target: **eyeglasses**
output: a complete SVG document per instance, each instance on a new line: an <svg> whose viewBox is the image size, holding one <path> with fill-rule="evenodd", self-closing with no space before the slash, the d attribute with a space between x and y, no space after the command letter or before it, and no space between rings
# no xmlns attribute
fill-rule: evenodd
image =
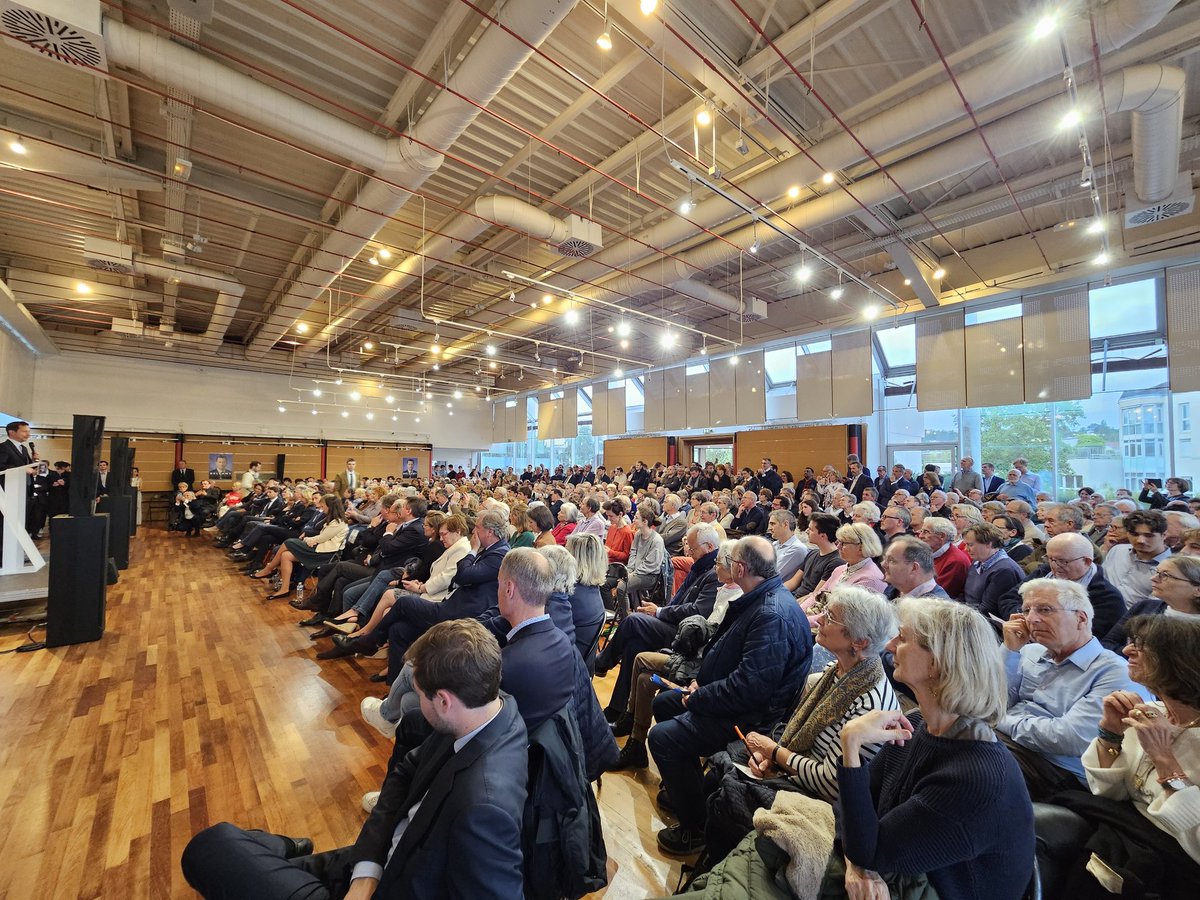
<svg viewBox="0 0 1200 900"><path fill-rule="evenodd" d="M857 546L861 545L861 541L852 541L836 540L835 543L839 546Z"/></svg>
<svg viewBox="0 0 1200 900"><path fill-rule="evenodd" d="M1191 583L1188 579L1170 573L1162 569L1156 569L1150 576L1151 579L1164 579L1174 580L1187 583Z"/></svg>
<svg viewBox="0 0 1200 900"><path fill-rule="evenodd" d="M833 625L841 627L845 627L845 623L836 619L830 611L826 610L822 615L820 624L827 625Z"/></svg>
<svg viewBox="0 0 1200 900"><path fill-rule="evenodd" d="M1064 559L1060 558L1047 556L1046 558L1048 563L1052 566L1067 566L1074 562L1085 559L1093 559L1089 556L1082 556Z"/></svg>
<svg viewBox="0 0 1200 900"><path fill-rule="evenodd" d="M1025 616L1035 612L1039 617L1047 618L1057 613L1066 611L1063 607L1059 607L1046 605L1036 605L1032 606L1022 606L1022 612Z"/></svg>
<svg viewBox="0 0 1200 900"><path fill-rule="evenodd" d="M898 516L885 514L881 518L885 520L889 520L901 521L901 518Z"/></svg>

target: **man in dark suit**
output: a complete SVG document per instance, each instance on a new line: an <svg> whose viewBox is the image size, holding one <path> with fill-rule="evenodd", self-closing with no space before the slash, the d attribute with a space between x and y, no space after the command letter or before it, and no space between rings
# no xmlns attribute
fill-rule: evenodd
<svg viewBox="0 0 1200 900"><path fill-rule="evenodd" d="M523 894L521 824L527 793L527 732L513 698L500 693L501 653L495 639L479 621L440 622L415 643L409 653L422 712L436 733L388 770L377 804L352 846L313 855L311 841L245 830L224 822L198 833L183 851L182 868L186 879L203 897L257 900L268 897L354 898L492 898L510 900Z"/></svg>
<svg viewBox="0 0 1200 900"><path fill-rule="evenodd" d="M985 497L989 495L997 493L1005 483L1005 480L996 474L994 463L984 462L981 467L983 485L982 489Z"/></svg>
<svg viewBox="0 0 1200 900"><path fill-rule="evenodd" d="M22 421L13 421L6 424L6 438L0 445L0 471L27 465L26 486L27 522L29 506L33 493L33 477L37 470L33 465L34 455L26 444L30 434L29 423ZM0 485L4 485L4 476L0 476ZM0 524L4 520L0 516Z"/></svg>
<svg viewBox="0 0 1200 900"><path fill-rule="evenodd" d="M177 489L180 483L186 484L188 490L192 490L196 479L195 473L193 469L188 467L186 461L181 459L173 470L170 477L170 489Z"/></svg>
<svg viewBox="0 0 1200 900"><path fill-rule="evenodd" d="M106 460L101 460L98 467L97 482L97 498L109 495L111 474L109 468L109 462Z"/></svg>
<svg viewBox="0 0 1200 900"><path fill-rule="evenodd" d="M869 475L863 471L860 462L850 462L849 467L849 473L844 482L847 488L855 497L856 502L863 502L863 491L867 488L872 486L872 481Z"/></svg>

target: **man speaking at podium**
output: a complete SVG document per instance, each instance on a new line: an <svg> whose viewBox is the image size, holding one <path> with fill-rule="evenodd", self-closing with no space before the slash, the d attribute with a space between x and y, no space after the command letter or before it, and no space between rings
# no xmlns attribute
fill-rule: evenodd
<svg viewBox="0 0 1200 900"><path fill-rule="evenodd" d="M28 506L32 498L33 478L35 472L34 457L27 444L30 434L30 425L23 421L11 421L6 426L6 439L0 445L0 472L16 467L27 466L26 497L26 519L28 519ZM0 534L3 529L2 518L0 518ZM4 484L4 477L0 474L0 484ZM0 553L2 553L2 541L0 541ZM23 522L21 527L26 527L27 522Z"/></svg>

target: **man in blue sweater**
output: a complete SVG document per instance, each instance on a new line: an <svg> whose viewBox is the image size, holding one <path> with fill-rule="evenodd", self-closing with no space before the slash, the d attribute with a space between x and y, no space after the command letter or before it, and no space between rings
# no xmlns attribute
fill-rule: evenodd
<svg viewBox="0 0 1200 900"><path fill-rule="evenodd" d="M683 691L663 691L652 704L657 723L649 732L648 745L662 776L666 799L680 823L658 833L659 848L670 855L691 855L704 848L705 801L700 759L726 747L736 736L735 729L769 731L793 703L808 674L814 641L807 619L776 573L774 552L769 541L760 537L745 537L734 546L732 564L733 578L744 593L731 603L718 631L708 644L697 678Z"/></svg>

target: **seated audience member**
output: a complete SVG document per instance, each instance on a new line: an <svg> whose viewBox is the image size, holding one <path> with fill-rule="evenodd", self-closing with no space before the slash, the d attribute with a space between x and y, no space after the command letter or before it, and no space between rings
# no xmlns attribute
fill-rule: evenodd
<svg viewBox="0 0 1200 900"><path fill-rule="evenodd" d="M662 506L663 514L657 530L663 542L666 553L670 556L675 556L681 554L684 536L688 527L686 515L681 512L681 500L676 494L668 494L663 499Z"/></svg>
<svg viewBox="0 0 1200 900"><path fill-rule="evenodd" d="M581 534L577 531L568 538L566 549L577 562L577 577L575 586L570 595L570 602L575 628L576 645L590 674L594 669L596 650L596 638L605 623L605 609L600 590L605 581L607 569L606 552L600 538L593 534Z"/></svg>
<svg viewBox="0 0 1200 900"><path fill-rule="evenodd" d="M1177 555L1160 561L1151 578L1151 596L1130 608L1126 614L1101 641L1105 647L1119 653L1128 642L1127 622L1134 617L1141 615L1165 615L1175 618L1193 618L1200 623L1200 559L1181 555Z"/></svg>
<svg viewBox="0 0 1200 900"><path fill-rule="evenodd" d="M557 543L553 533L555 525L553 512L546 505L530 506L528 513L530 524L535 534L534 548L539 548Z"/></svg>
<svg viewBox="0 0 1200 900"><path fill-rule="evenodd" d="M767 529L776 555L778 571L781 579L786 582L799 571L809 550L796 533L797 520L793 513L788 510L781 509L770 512ZM723 540L723 536L718 532L718 538Z"/></svg>
<svg viewBox="0 0 1200 900"><path fill-rule="evenodd" d="M510 520L513 531L509 546L513 549L533 546L535 538L528 520L528 508L524 504L512 506Z"/></svg>
<svg viewBox="0 0 1200 900"><path fill-rule="evenodd" d="M746 745L735 739L726 750L709 758L708 783L719 785L708 801L708 816L705 835L709 861L719 861L753 828L752 817L757 808L770 808L777 791L796 791L833 803L837 798L837 771L841 761L840 733L845 724L871 710L896 710L900 707L880 660L880 653L897 632L894 607L875 591L844 584L834 589L831 600L818 618L816 643L833 656L833 662L808 677L805 692L788 721L768 735L752 731L746 735ZM869 759L880 748L878 743L861 747L862 758ZM733 764L747 765L762 781L748 779Z"/></svg>
<svg viewBox="0 0 1200 900"><path fill-rule="evenodd" d="M334 622L346 622L348 630L367 621L385 593L405 576L404 566L407 560L415 558L421 561L431 542L425 528L426 500L419 496L413 496L391 507L398 517L399 524L395 531L381 540L380 552L387 555L391 565L379 567L370 581L362 580L346 587L342 595L342 611L335 617Z"/></svg>
<svg viewBox="0 0 1200 900"><path fill-rule="evenodd" d="M1089 900L1113 896L1091 874L1102 869L1091 861L1097 857L1104 867L1122 872L1129 887L1171 900L1193 897L1200 880L1200 738L1200 670L1196 662L1196 647L1200 645L1200 621L1165 617L1137 617L1129 622L1129 644L1125 649L1131 678L1160 700L1148 704L1135 692L1117 691L1105 697L1097 735L1082 756L1082 764L1093 797L1080 794L1062 795L1055 799L1081 816L1085 826L1078 838L1078 854L1059 896Z"/></svg>
<svg viewBox="0 0 1200 900"><path fill-rule="evenodd" d="M607 521L602 512L600 495L588 496L583 502L581 508L582 518L574 533L585 534L593 534L603 541L607 528Z"/></svg>
<svg viewBox="0 0 1200 900"><path fill-rule="evenodd" d="M1183 545L1178 551L1177 555L1200 556L1200 529L1188 529L1183 532L1182 539Z"/></svg>
<svg viewBox="0 0 1200 900"><path fill-rule="evenodd" d="M508 526L506 514L497 509L484 509L477 517L473 531L474 543L479 546L475 553L466 555L459 563L452 582L453 588L447 597L438 603L407 592L398 594L392 607L371 633L335 641L337 645L363 655L372 655L387 642L389 665L387 682L393 681L402 667L405 652L414 641L434 624L454 619L478 617L495 605L498 573L503 557L509 549L506 539Z"/></svg>
<svg viewBox="0 0 1200 900"><path fill-rule="evenodd" d="M887 587L883 574L876 561L882 554L882 547L874 529L865 523L853 523L837 528L837 548L844 562L832 571L826 579L818 584L812 593L805 597L798 598L802 609L808 614L811 622L824 609L832 591L840 585L855 585L881 594Z"/></svg>
<svg viewBox="0 0 1200 900"><path fill-rule="evenodd" d="M845 562L838 552L836 541L840 524L837 517L824 512L815 512L810 516L808 528L806 533L810 547L801 567L784 586L796 597L807 597L816 589L817 585L826 580L833 571Z"/></svg>
<svg viewBox="0 0 1200 900"><path fill-rule="evenodd" d="M931 597L941 599L951 599L936 581L933 555L929 546L914 536L899 536L891 542L883 555L881 569L888 586L885 596L891 599L903 596L916 597Z"/></svg>
<svg viewBox="0 0 1200 900"><path fill-rule="evenodd" d="M315 503L324 515L321 530L312 536L297 538L289 538L267 566L251 576L259 580L267 578L276 571L280 572L281 590L268 596L267 600L287 598L294 589L291 582L294 566L298 564L310 572L335 559L344 547L349 528L344 520L341 499L333 494L324 494Z"/></svg>
<svg viewBox="0 0 1200 900"><path fill-rule="evenodd" d="M634 520L635 534L630 550L626 588L626 595L632 603L641 593L650 591L660 582L667 557L662 538L655 529L660 523L657 504L654 500L647 498L640 502Z"/></svg>
<svg viewBox="0 0 1200 900"><path fill-rule="evenodd" d="M660 608L646 601L621 622L616 631L596 659L595 670L600 676L619 664L620 670L605 714L611 721L616 721L625 709L632 684L634 659L640 652L657 650L670 644L681 621L695 614L706 617L712 613L720 582L715 567L719 542L711 525L700 524L690 527L684 544L694 562L688 576L666 605Z"/></svg>
<svg viewBox="0 0 1200 900"><path fill-rule="evenodd" d="M1023 606L1003 626L1008 691L1007 711L996 727L1016 757L1033 800L1044 800L1060 790L1078 789L1084 778L1080 757L1088 745L1105 696L1115 691L1133 690L1126 662L1120 655L1104 649L1092 632L1092 607L1083 586L1065 580L1036 578L1019 586Z"/></svg>
<svg viewBox="0 0 1200 900"><path fill-rule="evenodd" d="M615 498L604 503L604 512L608 519L609 525L605 535L605 545L608 563L627 564L634 535L633 527L626 518L626 506L623 498Z"/></svg>
<svg viewBox="0 0 1200 900"><path fill-rule="evenodd" d="M751 491L747 490L743 495L730 524L726 527L743 535L758 535L766 532L766 516L762 508L758 505L756 495Z"/></svg>
<svg viewBox="0 0 1200 900"><path fill-rule="evenodd" d="M1164 537L1165 546L1173 553L1177 553L1183 551L1183 534L1189 530L1200 528L1200 519L1190 513L1171 509L1167 509L1164 513L1167 519L1167 530Z"/></svg>
<svg viewBox="0 0 1200 900"><path fill-rule="evenodd" d="M1115 547L1104 557L1103 572L1110 583L1121 592L1127 607L1131 608L1151 596L1151 576L1161 562L1171 557L1171 551L1164 546L1167 527L1166 515L1154 509L1135 511L1124 516L1124 524L1129 544Z"/></svg>
<svg viewBox="0 0 1200 900"><path fill-rule="evenodd" d="M1106 580L1102 569L1093 561L1092 553L1094 546L1085 536L1077 532L1068 532L1051 537L1046 546L1046 563L1035 570L1029 577L1033 579L1051 578L1075 582L1085 588L1093 610L1092 623L1093 633L1099 637L1105 636L1126 612L1123 596ZM1020 610L1021 600L1017 589L1012 589L999 600L999 617L1007 619Z"/></svg>
<svg viewBox="0 0 1200 900"><path fill-rule="evenodd" d="M687 855L702 849L705 812L700 758L724 748L735 725L745 731L770 729L783 715L807 676L812 652L812 635L808 623L776 574L771 544L760 536L740 539L733 551L734 578L744 593L730 604L720 627L708 646L696 678L683 692L663 692L652 702L656 725L649 731L648 746L662 776L665 794L680 823L658 832L659 848L670 854Z"/></svg>
<svg viewBox="0 0 1200 900"><path fill-rule="evenodd" d="M1033 549L1031 545L1024 543L1024 526L1019 519L1002 512L992 517L991 524L1001 532L1005 540L1003 548L1011 560L1019 564L1030 555Z"/></svg>
<svg viewBox="0 0 1200 900"><path fill-rule="evenodd" d="M334 659L354 655L346 635L352 633L357 637L369 635L378 627L401 593L406 593L432 603L440 602L448 596L452 580L457 572L458 565L471 551L465 518L455 514L441 519L438 525L438 540L445 551L433 562L428 579L402 579L398 588L386 590L363 628L353 631L331 628L339 633L328 635L317 634L313 636L331 636L334 640L333 646L317 654L317 659ZM334 624L329 616L321 617L315 616L301 624ZM441 518L441 513L427 512L424 520L427 526ZM384 556L379 568L393 564L396 558ZM390 546L386 543L381 546L381 553L386 553ZM402 501L395 506L404 506Z"/></svg>
<svg viewBox="0 0 1200 900"><path fill-rule="evenodd" d="M971 564L969 557L955 543L958 536L957 529L952 520L930 516L916 533L918 538L928 544L933 554L936 580L951 599L961 599L965 588L966 576Z"/></svg>
<svg viewBox="0 0 1200 900"><path fill-rule="evenodd" d="M558 523L553 529L552 534L555 541L559 546L565 546L567 537L577 528L579 519L579 509L574 503L562 502L556 515Z"/></svg>
<svg viewBox="0 0 1200 900"><path fill-rule="evenodd" d="M967 552L972 562L965 583L963 601L982 613L1000 617L1000 599L1025 580L1025 574L1019 565L1010 558L1004 548L1005 537L998 527L984 523L967 526L964 537Z"/></svg>
<svg viewBox="0 0 1200 900"><path fill-rule="evenodd" d="M1114 517L1121 513L1113 504L1102 504L1095 507L1093 511L1093 526L1087 536L1096 545L1103 548L1105 538Z"/></svg>
<svg viewBox="0 0 1200 900"><path fill-rule="evenodd" d="M1019 521L1025 530L1021 540L1032 548L1035 544L1044 543L1046 539L1046 535L1033 520L1033 508L1031 504L1023 500L1010 500L1005 503L1005 514L1009 517L1009 521Z"/></svg>
<svg viewBox="0 0 1200 900"><path fill-rule="evenodd" d="M897 506L889 506L882 512L879 523L883 538L884 550L892 539L901 534L911 534L910 527L913 519L907 509Z"/></svg>
<svg viewBox="0 0 1200 900"><path fill-rule="evenodd" d="M493 636L477 621L439 623L413 645L410 652L422 712L436 734L390 767L380 797L353 846L313 855L312 841L250 831L223 822L198 833L183 851L182 866L187 882L205 898L244 897L452 897L509 899L523 895L522 825L528 772L527 733L514 699L500 695L501 652Z"/></svg>
<svg viewBox="0 0 1200 900"><path fill-rule="evenodd" d="M941 490L932 490L929 495L928 515L932 517L943 518L949 520L951 516L951 507L948 502L948 497L947 493Z"/></svg>
<svg viewBox="0 0 1200 900"><path fill-rule="evenodd" d="M1003 714L1003 671L991 629L982 616L964 605L926 598L905 598L899 605L900 633L889 646L895 658L895 677L914 691L921 712L915 725L897 711L873 710L844 725L840 736L843 760L838 772L841 835L825 877L841 872L851 897L873 897L891 873L924 874L939 897L1014 900L1024 896L1033 869L1034 839L1031 805L1015 763L991 730ZM862 765L862 747L883 744L869 767Z"/></svg>
<svg viewBox="0 0 1200 900"><path fill-rule="evenodd" d="M1044 526L1045 538L1041 543L1034 541L1034 550L1021 564L1027 573L1032 576L1033 572L1044 564L1049 540L1056 536L1071 533L1083 534L1084 518L1079 508L1066 504L1047 503L1039 504L1038 512ZM1092 557L1097 566L1103 561L1104 555L1100 549L1092 544Z"/></svg>

